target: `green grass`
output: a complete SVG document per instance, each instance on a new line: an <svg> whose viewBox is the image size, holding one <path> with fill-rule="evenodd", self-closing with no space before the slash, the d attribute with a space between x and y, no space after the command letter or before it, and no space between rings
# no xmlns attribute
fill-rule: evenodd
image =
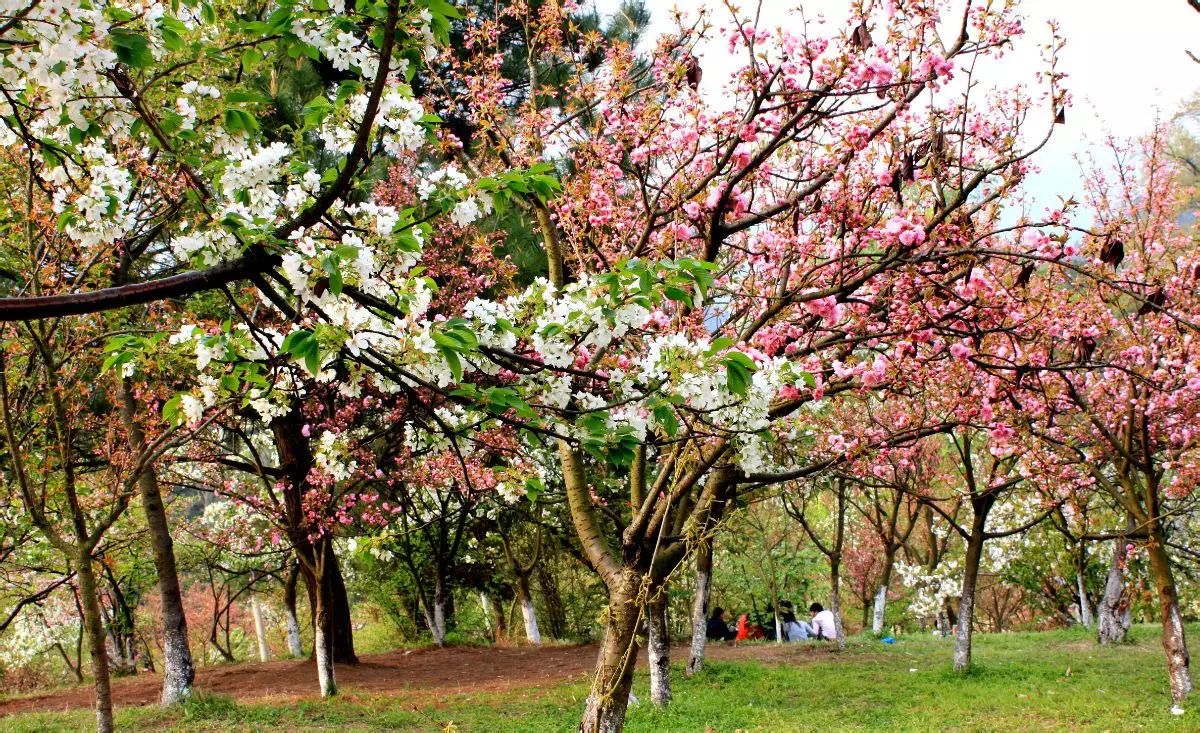
<svg viewBox="0 0 1200 733"><path fill-rule="evenodd" d="M907 637L890 646L873 640L855 640L844 654L804 664L712 663L694 680L674 675L675 702L665 711L648 705L645 675L639 674L634 691L643 702L631 709L627 728L631 733L667 731L803 731L882 730L891 731L1200 730L1200 707L1180 717L1170 715L1164 662L1153 627L1136 629L1137 643L1111 649L1097 647L1086 633L1070 631L976 636L975 671L963 677L950 670L951 642L925 637ZM383 730L456 731L573 731L588 685L576 683L503 693L411 698L360 694L347 687L332 701L309 700L293 704L237 704L225 698L204 696L177 710L120 709L117 724L125 731L378 731ZM0 731L88 730L93 722L89 711L0 718Z"/></svg>

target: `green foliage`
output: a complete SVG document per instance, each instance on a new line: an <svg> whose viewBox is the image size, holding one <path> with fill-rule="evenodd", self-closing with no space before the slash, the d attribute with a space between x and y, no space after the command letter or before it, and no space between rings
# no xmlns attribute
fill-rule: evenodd
<svg viewBox="0 0 1200 733"><path fill-rule="evenodd" d="M226 719L237 715L237 703L231 698L226 696L199 690L192 694L182 705L184 718L197 721Z"/></svg>

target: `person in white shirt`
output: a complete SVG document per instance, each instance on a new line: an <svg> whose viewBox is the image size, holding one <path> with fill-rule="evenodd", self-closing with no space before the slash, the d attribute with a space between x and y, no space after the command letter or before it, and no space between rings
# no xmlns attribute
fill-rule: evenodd
<svg viewBox="0 0 1200 733"><path fill-rule="evenodd" d="M832 612L824 609L820 603L813 603L810 607L813 617L811 625L811 635L816 638L827 640L837 640L837 635L834 616Z"/></svg>

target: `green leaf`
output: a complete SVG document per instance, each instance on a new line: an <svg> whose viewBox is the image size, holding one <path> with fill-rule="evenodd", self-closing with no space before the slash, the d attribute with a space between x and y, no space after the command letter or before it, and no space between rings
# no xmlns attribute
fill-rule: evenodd
<svg viewBox="0 0 1200 733"><path fill-rule="evenodd" d="M131 351L120 351L111 353L104 361L101 369L101 373L106 373L110 370L122 366L135 358L135 352Z"/></svg>
<svg viewBox="0 0 1200 733"><path fill-rule="evenodd" d="M326 256L322 261L322 265L329 278L329 290L339 296L342 292L344 283L342 274L340 268L338 258L334 256Z"/></svg>
<svg viewBox="0 0 1200 733"><path fill-rule="evenodd" d="M438 350L446 360L455 382L461 381L463 373L463 369L461 361L457 352L451 349L439 345Z"/></svg>
<svg viewBox="0 0 1200 733"><path fill-rule="evenodd" d="M747 395L751 377L755 370L755 366L751 358L740 352L730 352L722 358L721 363L726 367L726 379L727 387L731 394L743 397Z"/></svg>
<svg viewBox="0 0 1200 733"><path fill-rule="evenodd" d="M445 0L425 0L425 4L431 13L437 14L449 19L458 19L462 17L458 10Z"/></svg>
<svg viewBox="0 0 1200 733"><path fill-rule="evenodd" d="M318 341L314 332L304 329L290 332L281 345L281 349L298 361L303 361L308 371L314 375L319 371L320 363L320 350Z"/></svg>
<svg viewBox="0 0 1200 733"><path fill-rule="evenodd" d="M181 395L176 394L165 402L162 409L162 416L165 421L172 425L179 425L182 421L183 417L181 414Z"/></svg>
<svg viewBox="0 0 1200 733"><path fill-rule="evenodd" d="M656 421L662 426L668 437L674 437L678 432L680 424L674 410L668 405L658 405L653 410L653 414Z"/></svg>
<svg viewBox="0 0 1200 733"><path fill-rule="evenodd" d="M255 103L266 104L270 105L274 102L270 97L260 92L253 90L242 89L228 92L225 96L226 101L232 104Z"/></svg>
<svg viewBox="0 0 1200 733"><path fill-rule="evenodd" d="M244 132L251 133L256 132L259 128L259 124L255 116L244 110L238 108L231 107L224 109L224 119L226 131L230 133Z"/></svg>
<svg viewBox="0 0 1200 733"><path fill-rule="evenodd" d="M111 47L120 61L131 68L146 68L153 64L154 60L149 40L146 36L124 28L112 28L109 32Z"/></svg>
<svg viewBox="0 0 1200 733"><path fill-rule="evenodd" d="M542 481L536 475L527 479L525 483L526 495L527 499L532 503L537 501L540 495L545 491L545 487Z"/></svg>

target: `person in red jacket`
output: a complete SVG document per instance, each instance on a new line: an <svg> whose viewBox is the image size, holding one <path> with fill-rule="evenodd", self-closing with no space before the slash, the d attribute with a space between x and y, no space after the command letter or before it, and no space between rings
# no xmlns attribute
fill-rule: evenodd
<svg viewBox="0 0 1200 733"><path fill-rule="evenodd" d="M742 614L738 617L737 628L736 641L741 641L764 638L764 633L762 627L749 622L748 614Z"/></svg>

